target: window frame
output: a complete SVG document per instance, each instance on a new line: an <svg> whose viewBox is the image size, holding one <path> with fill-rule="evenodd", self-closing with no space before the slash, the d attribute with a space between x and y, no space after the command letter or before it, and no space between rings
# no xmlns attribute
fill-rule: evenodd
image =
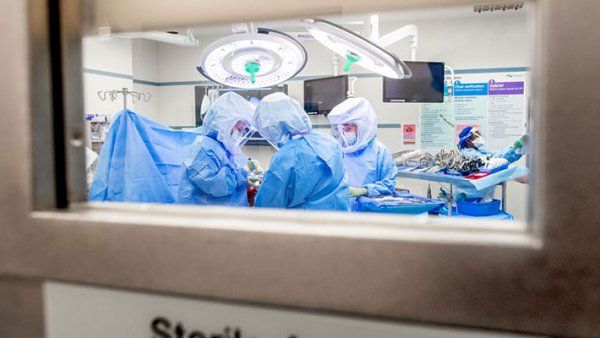
<svg viewBox="0 0 600 338"><path fill-rule="evenodd" d="M595 59L600 47L589 42L598 36L594 14L600 13L600 3L588 2L584 8L558 1L536 2L536 56L532 73L535 83L534 122L537 132L533 146L531 188L532 216L528 230L490 222L486 228L474 222L452 220L420 221L414 218L371 215L265 210L236 210L228 208L84 203L84 155L80 140L83 135L80 44L82 17L91 18L79 0L61 0L54 9L43 0L30 0L23 13L11 19L23 28L23 41L10 40L29 57L25 60L12 58L0 67L21 83L2 93L2 101L15 112L5 116L0 142L9 154L21 154L20 161L0 164L0 172L11 179L1 186L3 224L0 229L0 273L209 298L390 319L398 319L555 335L590 335L600 330L600 300L598 255L600 250L594 241L600 234L600 195L598 158L585 158L582 153L593 154L600 135L594 128L600 120L597 108L585 103L600 90L598 82L587 84L574 93L568 86L571 80L600 78L600 67ZM229 1L216 8L205 2L140 1L92 0L96 13L91 22L109 22L117 29L165 27L174 22L156 21L157 15L168 19L179 15L183 25L193 11L208 23L240 21L254 14L243 10L242 1ZM366 2L336 0L327 2L307 0L300 4L289 1L273 1L261 18L344 11L351 12L379 9L408 9L431 6L470 4L470 1L404 1L382 0ZM69 207L60 208L57 176L63 167ZM53 33L47 20L57 8L62 29ZM64 139L51 132L54 118L64 121ZM53 67L53 46L59 39L61 67ZM579 130L577 138L565 139L555 134L564 129ZM560 163L580 163L585 159L590 164L583 170ZM145 9L136 16L126 15L128 7ZM65 147L64 158L54 152L62 143ZM573 193L587 197L583 202L570 199ZM581 64L569 63L577 52ZM23 107L9 101L18 97L17 103L29 100ZM63 107L55 104L59 92ZM565 100L563 92L570 93L574 98ZM3 58L9 51L0 51ZM570 64L569 70L559 67Z"/></svg>

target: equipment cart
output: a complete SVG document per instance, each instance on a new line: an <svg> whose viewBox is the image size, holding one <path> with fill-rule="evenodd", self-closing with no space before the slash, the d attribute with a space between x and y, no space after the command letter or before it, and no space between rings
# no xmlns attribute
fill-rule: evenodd
<svg viewBox="0 0 600 338"><path fill-rule="evenodd" d="M450 184L450 194L452 194L454 187L464 190L475 190L480 191L499 184L502 188L501 210L505 213L507 200L506 193L506 182L528 174L529 170L522 166L515 166L490 174L487 176L475 179L469 179L462 176L443 174L445 173L429 173L419 172L419 167L398 166L398 177L437 182ZM453 205L449 205L447 209L450 215ZM452 204L451 200L448 204Z"/></svg>

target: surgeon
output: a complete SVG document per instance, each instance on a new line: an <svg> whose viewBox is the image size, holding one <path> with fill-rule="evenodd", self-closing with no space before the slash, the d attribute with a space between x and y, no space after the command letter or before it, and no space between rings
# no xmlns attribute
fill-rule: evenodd
<svg viewBox="0 0 600 338"><path fill-rule="evenodd" d="M360 196L372 197L392 194L395 189L395 181L397 170L393 159L386 146L377 140L377 117L370 103L365 98L349 98L333 108L327 117L332 125L334 136L336 134L344 155L344 164L350 186L349 194L352 199L352 211L363 211L356 199Z"/></svg>
<svg viewBox="0 0 600 338"><path fill-rule="evenodd" d="M528 138L525 134L515 141L513 145L497 153L493 153L487 150L485 142L478 128L473 126L467 126L461 130L459 137L459 141L457 145L458 149L467 157L478 157L488 155L493 159L504 159L505 161L492 161L497 164L503 164L516 162L521 158L526 151L526 146L528 142Z"/></svg>
<svg viewBox="0 0 600 338"><path fill-rule="evenodd" d="M254 119L254 125L262 136L278 150L273 157L255 199L255 206L259 207L338 210L349 211L350 203L348 197L348 185L344 170L342 155L339 145L331 136L313 131L307 115L297 101L282 93L275 93L264 97L258 105Z"/></svg>
<svg viewBox="0 0 600 338"><path fill-rule="evenodd" d="M457 147L465 157L480 157L485 156L490 158L486 160L486 169L492 169L518 161L526 152L526 148L528 143L528 136L524 135L515 141L513 145L508 147L501 152L493 153L486 149L486 144L478 128L474 126L467 126L460 131ZM495 186L480 190L472 189L457 189L457 199L461 200L467 198L480 198L484 201L492 201L495 190Z"/></svg>
<svg viewBox="0 0 600 338"><path fill-rule="evenodd" d="M233 92L228 92L217 98L208 111L202 129L202 135L197 138L191 148L189 155L184 161L184 173L178 190L178 202L186 204L247 206L247 173L244 167L249 159L243 155L241 148L254 131L251 124L254 108L249 102L239 95Z"/></svg>

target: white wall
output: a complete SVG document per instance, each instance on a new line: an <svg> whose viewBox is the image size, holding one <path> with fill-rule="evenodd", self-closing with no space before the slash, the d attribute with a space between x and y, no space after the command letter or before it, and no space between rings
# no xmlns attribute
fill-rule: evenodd
<svg viewBox="0 0 600 338"><path fill-rule="evenodd" d="M84 38L82 45L83 66L85 70L83 75L84 89L84 113L113 114L123 109L123 103L122 99L115 101L108 100L102 101L98 96L98 91L105 90L119 89L125 87L132 88L133 82L131 77L132 73L132 46L130 40L120 39L113 39L108 41L104 41L96 38ZM97 74L86 71L89 70L107 72L128 76L131 78L122 78Z"/></svg>
<svg viewBox="0 0 600 338"><path fill-rule="evenodd" d="M105 40L93 37L88 37L83 39L82 51L84 72L83 76L84 84L84 113L114 114L122 110L124 105L123 97L119 95L116 101L111 101L108 97L104 102L98 95L98 91L127 88L134 91L151 92L152 96L148 102L143 101L134 103L131 97L127 98L127 107L136 111L141 114L154 119L158 118L158 91L156 86L134 83L133 78L154 82L158 81L157 70L157 48L156 43L142 40L120 39L116 38Z"/></svg>
<svg viewBox="0 0 600 338"><path fill-rule="evenodd" d="M132 41L132 74L134 79L149 82L157 83L159 79L158 74L158 47L156 42L138 39L133 39ZM133 108L136 112L157 121L160 118L158 112L160 111L159 104L160 98L159 87L154 85L145 84L133 81L133 90L138 92L149 93L151 95L148 101L142 100L135 103Z"/></svg>

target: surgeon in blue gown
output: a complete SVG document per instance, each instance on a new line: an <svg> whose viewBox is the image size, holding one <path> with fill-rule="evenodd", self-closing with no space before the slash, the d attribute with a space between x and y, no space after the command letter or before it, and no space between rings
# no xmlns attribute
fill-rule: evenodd
<svg viewBox="0 0 600 338"><path fill-rule="evenodd" d="M491 158L487 161L494 165L488 167L487 169L491 169L518 161L526 152L528 140L528 136L524 135L515 141L513 145L508 147L501 151L493 153L486 149L486 144L479 129L474 126L467 126L460 131L459 136L459 140L457 147L465 157L481 157L483 156ZM494 198L495 186L480 190L472 189L457 189L456 195L458 200L467 199L479 198L486 202L490 201Z"/></svg>
<svg viewBox="0 0 600 338"><path fill-rule="evenodd" d="M339 210L348 211L350 206L348 195L348 186L343 165L342 153L338 144L333 137L312 130L312 126L307 115L297 101L282 93L275 93L267 96L258 104L254 120L254 125L261 135L278 150L274 155L255 199L255 206L260 207L310 209Z"/></svg>
<svg viewBox="0 0 600 338"><path fill-rule="evenodd" d="M350 197L352 198L352 211L362 211L360 204L355 199L360 196L373 197L392 194L395 189L395 182L397 171L394 161L386 146L377 140L377 117L370 103L365 98L349 98L333 108L328 117L334 133L337 137L344 154L344 164L348 176Z"/></svg>
<svg viewBox="0 0 600 338"><path fill-rule="evenodd" d="M473 126L467 126L461 130L459 137L459 141L457 145L458 149L467 157L478 157L488 155L493 158L502 158L506 160L506 163L512 163L517 161L522 157L525 152L525 148L527 144L528 137L526 135L522 136L511 146L506 148L502 152L493 153L487 150L485 142L478 128Z"/></svg>
<svg viewBox="0 0 600 338"><path fill-rule="evenodd" d="M242 97L234 92L228 92L217 98L207 113L202 128L202 135L197 138L192 146L188 156L184 161L184 171L178 193L178 202L184 204L247 206L247 173L244 166L249 159L242 153L241 148L247 139L253 132L251 123L255 107Z"/></svg>

